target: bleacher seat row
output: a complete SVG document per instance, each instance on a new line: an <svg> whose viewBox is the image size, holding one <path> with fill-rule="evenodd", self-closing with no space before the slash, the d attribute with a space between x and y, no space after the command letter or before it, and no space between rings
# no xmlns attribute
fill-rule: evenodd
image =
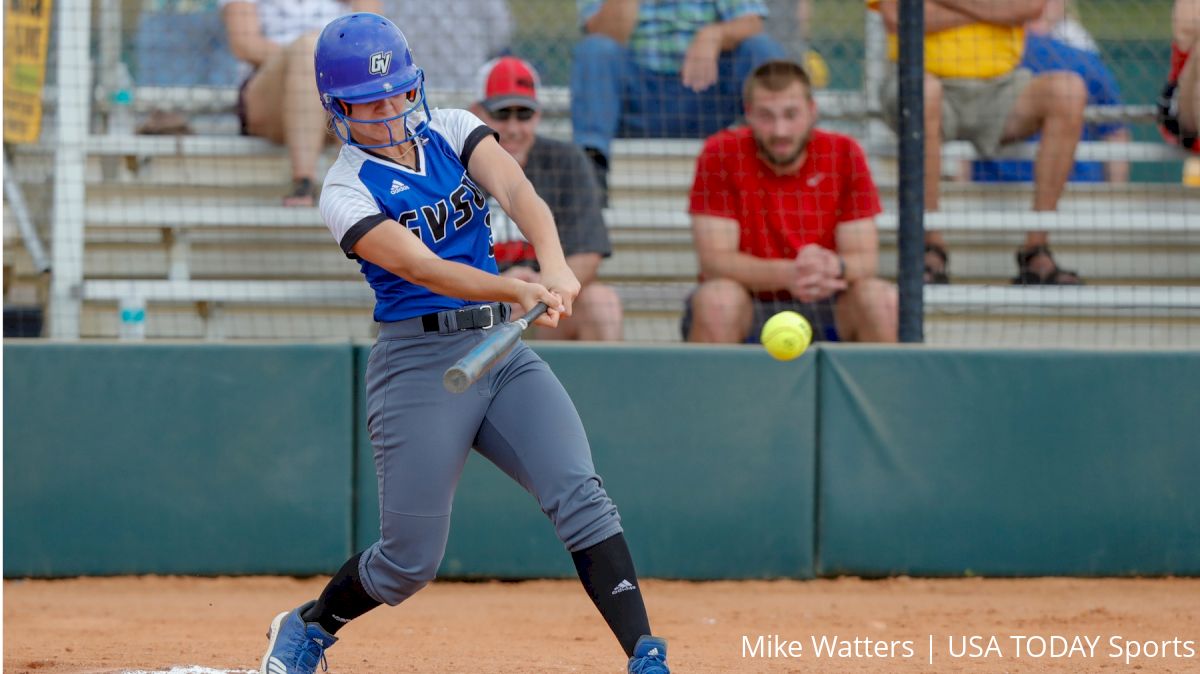
<svg viewBox="0 0 1200 674"><path fill-rule="evenodd" d="M370 296L354 265L335 254L316 210L276 207L278 189L287 176L284 151L262 140L231 135L128 136L98 134L87 137L87 202L84 213L88 252L83 290L85 336L115 335L114 304L145 303L150 307L149 336L261 337L368 336ZM1067 316L1075 323L1172 318L1163 340L1200 330L1200 228L1194 215L1196 194L1178 185L1070 186L1058 213L1028 213L1030 186L948 184L942 212L927 214L926 226L946 231L955 243L955 272L962 285L926 288L925 300L932 342L955 331L937 326L1017 318L1039 323ZM699 140L621 140L614 147L611 208L606 212L616 251L602 268L600 276L617 287L627 306L627 340L678 340L677 318L697 272L685 209ZM880 223L885 274L895 274L895 138L881 133L858 92L818 92L823 115L831 124L852 126L867 148L886 206ZM1077 288L1015 288L1004 286L1012 272L1011 251L1027 229L1051 230L1061 257L1081 267L1093 285ZM141 89L135 100L194 113L228 115L234 99L229 89ZM1154 143L1083 143L1078 159L1160 161L1180 157L1178 150ZM15 168L26 183L35 183L53 169L49 147L22 148ZM569 96L565 90L546 88L547 132L565 137ZM1145 120L1145 108L1092 109L1091 116ZM469 103L462 94L430 91L431 101L446 106ZM155 315L194 311L195 316L168 329ZM254 311L273 314L279 330L274 336L255 323ZM971 147L953 142L944 148L947 159L973 158ZM1004 156L1031 157L1036 146L1022 142L1005 149ZM997 334L987 328L962 331L954 340ZM304 310L327 317L303 322ZM323 333L341 320L351 325ZM1007 336L1000 341L1022 342L1023 336Z"/></svg>

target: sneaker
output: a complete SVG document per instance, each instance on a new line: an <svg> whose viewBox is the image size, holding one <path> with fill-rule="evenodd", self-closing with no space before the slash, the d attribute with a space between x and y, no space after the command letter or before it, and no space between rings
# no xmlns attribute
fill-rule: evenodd
<svg viewBox="0 0 1200 674"><path fill-rule="evenodd" d="M664 639L644 634L636 643L633 657L628 661L628 674L671 674L666 664L667 645Z"/></svg>
<svg viewBox="0 0 1200 674"><path fill-rule="evenodd" d="M314 674L319 663L324 671L328 669L324 656L324 651L338 640L316 623L306 623L301 616L307 609L314 605L316 601L311 601L296 609L278 614L274 619L267 634L269 644L260 666L260 674Z"/></svg>

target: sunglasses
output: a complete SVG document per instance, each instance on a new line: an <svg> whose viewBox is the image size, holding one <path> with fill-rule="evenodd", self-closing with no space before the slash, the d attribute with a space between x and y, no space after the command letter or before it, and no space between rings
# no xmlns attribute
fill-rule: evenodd
<svg viewBox="0 0 1200 674"><path fill-rule="evenodd" d="M530 108L524 107L509 107L490 112L491 117L499 121L507 121L515 115L519 121L529 121L535 115L536 111Z"/></svg>

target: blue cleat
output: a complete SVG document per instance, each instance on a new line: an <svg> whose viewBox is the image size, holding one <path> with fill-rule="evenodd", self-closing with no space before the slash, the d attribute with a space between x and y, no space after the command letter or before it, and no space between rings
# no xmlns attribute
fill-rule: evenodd
<svg viewBox="0 0 1200 674"><path fill-rule="evenodd" d="M628 663L628 674L671 674L666 664L667 645L664 639L644 634L636 643L634 653Z"/></svg>
<svg viewBox="0 0 1200 674"><path fill-rule="evenodd" d="M316 601L311 601L296 609L278 614L274 619L267 635L269 642L268 648L261 661L259 674L314 674L319 664L326 671L328 667L323 652L338 640L316 623L306 623L301 616Z"/></svg>

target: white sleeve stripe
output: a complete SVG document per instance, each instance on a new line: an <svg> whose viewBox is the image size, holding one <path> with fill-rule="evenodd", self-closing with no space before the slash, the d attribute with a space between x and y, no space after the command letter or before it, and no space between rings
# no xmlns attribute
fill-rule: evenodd
<svg viewBox="0 0 1200 674"><path fill-rule="evenodd" d="M379 214L381 211L371 195L367 193L364 188L341 182L334 183L327 180L322 196L320 207L321 212L336 241L340 243L350 229L365 218Z"/></svg>
<svg viewBox="0 0 1200 674"><path fill-rule="evenodd" d="M439 134L448 142L460 159L463 157L467 139L479 127L484 125L483 121L469 111L460 109L434 109L431 114L430 129Z"/></svg>

